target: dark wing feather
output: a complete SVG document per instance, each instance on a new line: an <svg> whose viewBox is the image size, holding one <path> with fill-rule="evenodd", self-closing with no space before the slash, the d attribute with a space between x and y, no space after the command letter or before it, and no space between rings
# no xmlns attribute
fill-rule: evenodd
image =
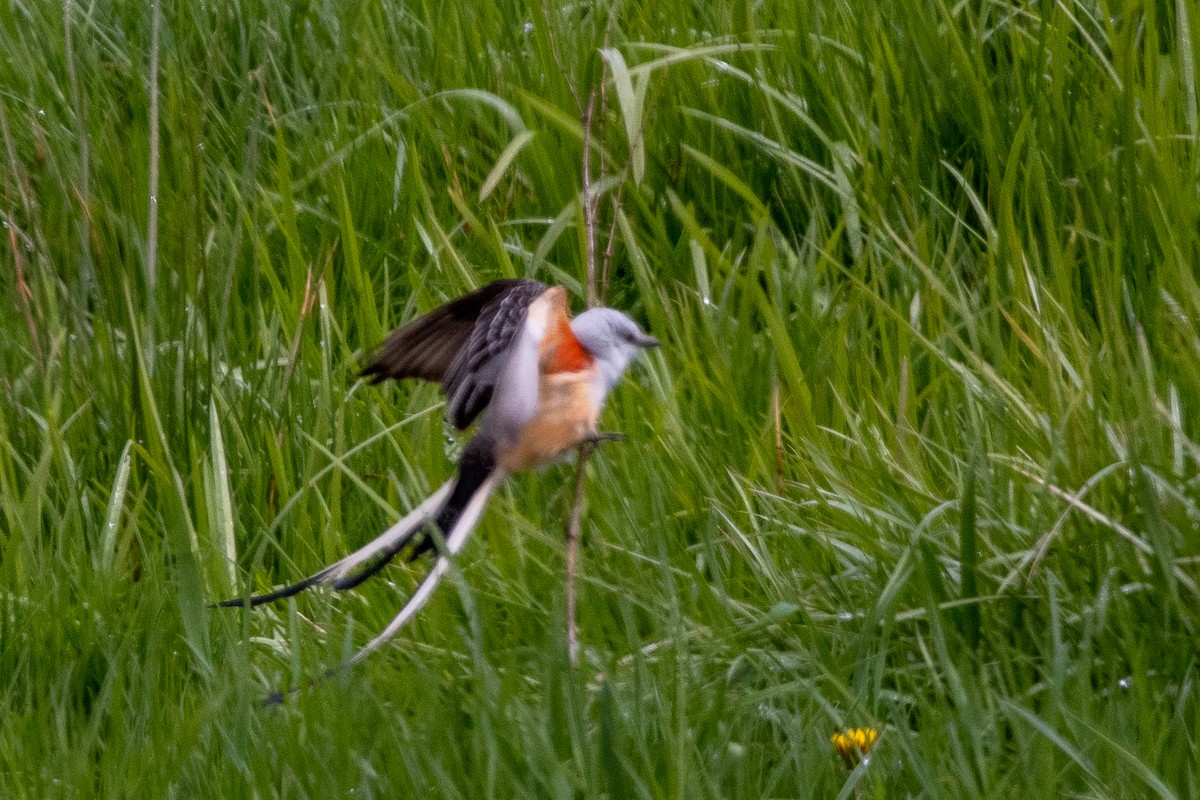
<svg viewBox="0 0 1200 800"><path fill-rule="evenodd" d="M448 399L448 416L457 429L465 429L489 403L509 346L523 322L529 305L548 288L541 282L523 279L503 279L491 283L440 307L390 334L372 360L359 374L375 383L388 379L415 378L441 382L443 392Z"/></svg>
<svg viewBox="0 0 1200 800"><path fill-rule="evenodd" d="M515 279L505 279L493 282L441 306L416 320L392 332L379 348L371 361L359 374L375 383L388 379L416 378L431 381L442 381L455 358L470 338L476 322L488 305L507 292L530 281Z"/></svg>
<svg viewBox="0 0 1200 800"><path fill-rule="evenodd" d="M447 369L441 387L449 402L448 412L451 422L459 429L467 428L489 402L509 348L516 334L523 324L529 305L548 289L544 284L530 279L514 282L482 309L469 337Z"/></svg>

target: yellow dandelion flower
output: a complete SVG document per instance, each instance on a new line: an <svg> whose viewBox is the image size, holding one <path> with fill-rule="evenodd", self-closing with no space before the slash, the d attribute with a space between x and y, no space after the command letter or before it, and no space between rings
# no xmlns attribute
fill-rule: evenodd
<svg viewBox="0 0 1200 800"><path fill-rule="evenodd" d="M853 769L860 759L868 754L878 737L878 731L873 728L854 728L834 733L831 737L835 750L849 769Z"/></svg>

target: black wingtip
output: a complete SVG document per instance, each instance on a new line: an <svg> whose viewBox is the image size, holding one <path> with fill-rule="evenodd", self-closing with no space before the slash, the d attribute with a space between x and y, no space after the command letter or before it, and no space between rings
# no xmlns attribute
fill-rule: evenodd
<svg viewBox="0 0 1200 800"><path fill-rule="evenodd" d="M381 362L380 354L376 353L370 362L358 370L356 374L359 379L368 380L371 385L376 385L385 381L388 377L386 368Z"/></svg>

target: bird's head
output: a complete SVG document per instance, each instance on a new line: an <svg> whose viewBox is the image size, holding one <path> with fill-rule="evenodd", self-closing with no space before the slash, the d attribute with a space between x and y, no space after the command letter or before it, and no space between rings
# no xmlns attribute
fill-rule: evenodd
<svg viewBox="0 0 1200 800"><path fill-rule="evenodd" d="M657 339L646 333L627 315L615 309L601 307L587 310L576 316L571 323L572 331L581 344L596 358L604 373L608 389L615 385L634 357L643 349L657 347L660 343Z"/></svg>

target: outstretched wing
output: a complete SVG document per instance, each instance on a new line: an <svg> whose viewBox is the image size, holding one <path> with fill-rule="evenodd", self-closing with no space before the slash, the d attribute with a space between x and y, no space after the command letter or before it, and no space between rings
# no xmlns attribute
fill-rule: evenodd
<svg viewBox="0 0 1200 800"><path fill-rule="evenodd" d="M506 352L523 321L527 307L548 288L537 280L505 279L491 283L440 307L392 333L383 344L375 358L360 373L376 382L388 379L416 378L440 382L449 402L448 413L452 423L461 430L467 428L489 402Z"/></svg>
<svg viewBox="0 0 1200 800"><path fill-rule="evenodd" d="M462 430L468 427L490 402L500 373L514 339L524 323L529 306L548 289L544 284L531 280L522 280L506 289L482 309L469 337L447 369L441 388L448 399L448 415L453 425Z"/></svg>

